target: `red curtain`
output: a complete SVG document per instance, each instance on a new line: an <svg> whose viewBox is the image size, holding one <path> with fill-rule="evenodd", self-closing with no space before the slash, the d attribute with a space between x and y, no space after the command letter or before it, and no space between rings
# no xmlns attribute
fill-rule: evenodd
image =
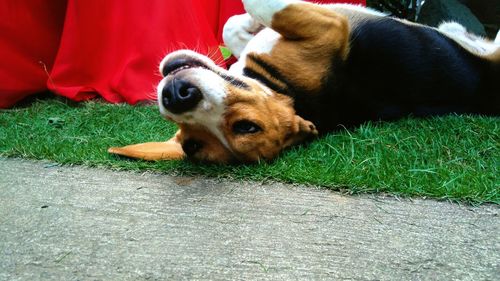
<svg viewBox="0 0 500 281"><path fill-rule="evenodd" d="M221 60L218 48L222 41L221 37L223 24L231 15L243 13L241 0L105 0L49 0L2 0L0 6L0 108L8 108L27 96L48 90L77 101L85 100L99 96L110 102L124 102L135 104L140 100L155 99L155 86L160 78L156 67L166 53L182 48L194 49L217 60ZM335 1L322 0L313 2L330 3ZM364 0L349 2L364 4Z"/></svg>

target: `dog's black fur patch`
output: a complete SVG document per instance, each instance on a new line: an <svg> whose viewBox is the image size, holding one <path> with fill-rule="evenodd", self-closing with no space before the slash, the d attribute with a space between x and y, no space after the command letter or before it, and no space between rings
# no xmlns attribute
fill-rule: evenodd
<svg viewBox="0 0 500 281"><path fill-rule="evenodd" d="M352 29L350 39L350 53L346 61L336 58L332 61L331 74L326 80L322 91L317 96L306 93L295 87L290 87L291 92L285 93L294 97L297 113L317 126L320 132L325 132L339 128L339 124L346 126L354 126L369 120L393 120L408 116L422 117L455 113L466 113L492 115L500 115L500 81L498 66L494 63L469 52L457 43L434 29L428 27L407 24L391 18L382 18L363 21Z"/></svg>

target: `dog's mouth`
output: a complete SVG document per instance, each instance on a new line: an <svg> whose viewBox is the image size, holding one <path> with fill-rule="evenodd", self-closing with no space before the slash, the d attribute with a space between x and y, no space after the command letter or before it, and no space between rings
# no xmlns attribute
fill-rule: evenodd
<svg viewBox="0 0 500 281"><path fill-rule="evenodd" d="M196 68L201 68L210 70L208 66L204 63L200 61L196 60L192 58L177 58L169 62L163 67L162 72L163 76L165 77L169 76L174 75L184 70L186 70Z"/></svg>

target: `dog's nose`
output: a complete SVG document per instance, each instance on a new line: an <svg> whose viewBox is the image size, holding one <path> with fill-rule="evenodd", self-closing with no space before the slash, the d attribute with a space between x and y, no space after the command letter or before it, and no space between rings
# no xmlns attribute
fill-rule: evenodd
<svg viewBox="0 0 500 281"><path fill-rule="evenodd" d="M162 91L162 103L166 109L172 113L177 114L183 113L192 109L197 105L202 98L202 94L200 90L195 86L191 83L181 79L174 78L166 84Z"/></svg>

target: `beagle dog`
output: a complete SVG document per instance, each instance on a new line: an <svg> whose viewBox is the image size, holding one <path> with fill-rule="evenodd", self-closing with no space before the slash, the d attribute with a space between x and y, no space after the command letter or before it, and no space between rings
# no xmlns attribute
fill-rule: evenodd
<svg viewBox="0 0 500 281"><path fill-rule="evenodd" d="M321 134L325 134L342 126L351 127L370 120L394 120L407 116L422 117L452 113L500 115L500 35L495 43L469 33L461 25L452 22L433 28L390 17L368 8L346 4L321 5L291 0L243 0L247 14L231 17L224 28L224 41L238 60L229 70L221 68L208 58L192 51L182 50L167 55L159 66L164 78L158 85L158 103L161 114L178 125L179 131L168 142L148 143L109 149L111 153L149 160L190 159L220 163L251 162L273 159L285 148Z"/></svg>

